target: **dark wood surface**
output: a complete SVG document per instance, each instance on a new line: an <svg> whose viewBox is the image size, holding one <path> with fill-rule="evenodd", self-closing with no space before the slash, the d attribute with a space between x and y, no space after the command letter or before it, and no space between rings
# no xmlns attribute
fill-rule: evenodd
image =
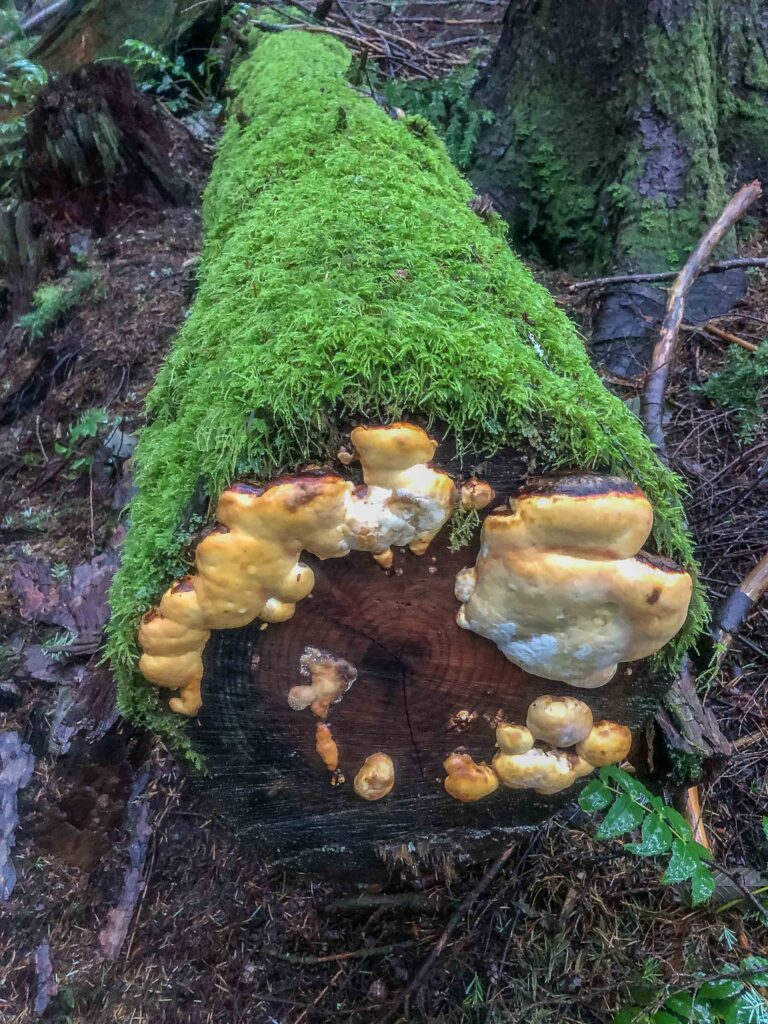
<svg viewBox="0 0 768 1024"><path fill-rule="evenodd" d="M491 642L456 626L458 604L453 592L455 572L475 561L478 541L456 553L449 551L447 529L421 558L397 549L392 570L385 571L363 552L323 562L307 557L317 577L313 594L298 605L294 619L262 629L258 623L238 630L214 632L206 650L202 711L190 725L191 742L207 761L208 773L198 784L214 806L246 840L253 841L270 862L303 871L369 878L377 865L426 857L488 855L515 830L542 820L573 799L578 787L549 798L502 788L477 804L460 804L444 792L442 761L455 748L464 747L478 760L491 760L495 749L493 719L500 710L507 719L524 723L528 704L543 693L575 695L588 702L596 718L611 718L637 729L652 713L658 687L647 674L626 667L603 689L581 690L533 677L510 663ZM310 710L291 710L286 692L300 681L300 657L310 645L352 662L359 677L327 717L338 746L345 783L335 787L315 750L315 719ZM355 795L351 781L367 756L380 749L393 757L397 778L391 795L371 804ZM487 469L501 499L520 483L520 471ZM477 715L469 728L461 732L452 722L459 710Z"/></svg>

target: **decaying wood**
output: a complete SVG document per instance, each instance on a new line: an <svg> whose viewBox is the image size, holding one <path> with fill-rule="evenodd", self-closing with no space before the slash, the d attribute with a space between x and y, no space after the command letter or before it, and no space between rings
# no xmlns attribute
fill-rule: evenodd
<svg viewBox="0 0 768 1024"><path fill-rule="evenodd" d="M11 859L11 851L15 843L15 832L18 822L18 792L27 786L31 778L35 761L29 745L22 742L18 733L14 732L0 733L0 901L7 901L14 889L17 875Z"/></svg>
<svg viewBox="0 0 768 1024"><path fill-rule="evenodd" d="M58 994L59 987L53 971L50 954L50 943L42 943L36 950L34 954L36 982L34 1005L35 1016L42 1017L49 1005L52 998Z"/></svg>
<svg viewBox="0 0 768 1024"><path fill-rule="evenodd" d="M37 237L33 221L32 204L26 200L0 208L0 269L4 276L9 292L11 312L15 314L22 312L25 308L39 276L42 259L42 247Z"/></svg>
<svg viewBox="0 0 768 1024"><path fill-rule="evenodd" d="M707 759L716 756L729 756L732 746L723 734L715 717L702 703L696 690L695 676L690 656L685 654L676 681L663 697L663 707L656 713L656 721L670 748L684 755L691 755Z"/></svg>
<svg viewBox="0 0 768 1024"><path fill-rule="evenodd" d="M117 959L127 936L129 927L145 884L145 867L149 843L153 831L149 821L149 812L146 791L151 772L145 771L137 777L130 796L126 812L126 823L130 836L128 848L129 864L124 876L121 893L116 906L109 911L107 922L99 933L99 942L103 955L110 960Z"/></svg>
<svg viewBox="0 0 768 1024"><path fill-rule="evenodd" d="M673 281L679 276L680 271L667 271L650 273L627 273L584 280L575 282L569 286L569 292L574 293L584 290L606 288L627 283L649 283ZM761 267L768 267L768 257L742 257L709 263L700 270L698 276L722 272L733 269L743 269Z"/></svg>
<svg viewBox="0 0 768 1024"><path fill-rule="evenodd" d="M654 349L651 366L642 400L642 418L649 437L655 446L661 459L667 463L665 436L662 423L667 383L675 352L676 343L684 313L686 297L692 285L713 252L734 225L761 194L762 188L760 182L754 181L740 188L698 243L678 275L668 295L665 314L662 324L658 341Z"/></svg>

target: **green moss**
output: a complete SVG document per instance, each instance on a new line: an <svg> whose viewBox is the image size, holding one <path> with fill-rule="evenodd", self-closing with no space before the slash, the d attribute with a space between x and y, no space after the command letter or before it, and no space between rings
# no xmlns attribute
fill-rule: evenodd
<svg viewBox="0 0 768 1024"><path fill-rule="evenodd" d="M119 682L120 704L125 713L178 740L183 725L162 711L158 692L136 676L136 630L140 616L186 566L190 512L199 494L214 496L235 477L266 479L283 470L328 459L336 449L338 423L359 415L385 422L419 414L449 434L459 450L482 458L519 441L535 444L548 466L596 467L631 477L644 488L656 510L654 537L657 548L694 569L692 547L683 525L680 481L658 462L636 419L597 379L574 327L494 231L468 208L472 190L452 166L442 143L422 120L395 121L346 82L350 54L332 38L295 31L266 35L232 78L237 114L228 121L204 200L205 241L198 296L147 402L153 421L142 432L136 458L136 495L122 565L112 588L108 654ZM707 615L698 589L687 626L667 653L671 660L688 643Z"/></svg>
<svg viewBox="0 0 768 1024"><path fill-rule="evenodd" d="M17 326L28 332L30 339L37 340L50 332L66 314L82 303L89 294L92 299L102 299L104 293L103 284L91 270L71 270L59 283L42 285L34 292L31 311L19 317Z"/></svg>
<svg viewBox="0 0 768 1024"><path fill-rule="evenodd" d="M737 436L743 445L753 442L757 430L764 421L768 396L768 341L764 341L754 354L733 346L729 350L725 364L720 371L714 374L702 385L695 389L721 407L734 413L737 426Z"/></svg>

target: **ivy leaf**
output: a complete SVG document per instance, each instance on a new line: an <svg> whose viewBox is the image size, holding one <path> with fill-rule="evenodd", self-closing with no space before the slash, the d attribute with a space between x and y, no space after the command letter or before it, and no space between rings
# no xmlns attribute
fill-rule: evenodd
<svg viewBox="0 0 768 1024"><path fill-rule="evenodd" d="M632 830L640 824L645 814L645 809L637 804L626 794L621 794L616 799L596 833L598 839L603 840L616 838Z"/></svg>
<svg viewBox="0 0 768 1024"><path fill-rule="evenodd" d="M696 906L707 901L711 897L715 890L716 886L716 882L713 872L703 864L699 864L696 868L691 876L692 905Z"/></svg>
<svg viewBox="0 0 768 1024"><path fill-rule="evenodd" d="M687 844L676 838L672 844L672 850L670 860L664 875L661 880L663 884L673 884L685 881L692 876L698 866L698 860L688 851Z"/></svg>
<svg viewBox="0 0 768 1024"><path fill-rule="evenodd" d="M692 840L692 832L690 826L683 816L675 809L665 804L664 804L661 811L677 835L686 841Z"/></svg>
<svg viewBox="0 0 768 1024"><path fill-rule="evenodd" d="M682 1017L684 1021L694 1024L713 1024L713 1018L711 1010L707 1003L694 998L688 993L674 993L666 1000L665 1007Z"/></svg>
<svg viewBox="0 0 768 1024"><path fill-rule="evenodd" d="M751 984L761 986L768 986L768 959L757 956L750 956L743 959L740 965L743 971L750 972L757 971L762 968L765 970L760 973L754 974L750 974L749 980Z"/></svg>
<svg viewBox="0 0 768 1024"><path fill-rule="evenodd" d="M626 844L628 850L642 856L657 856L665 853L671 848L673 840L673 834L665 822L653 814L648 814L645 818L642 825L641 841Z"/></svg>
<svg viewBox="0 0 768 1024"><path fill-rule="evenodd" d="M614 798L613 792L599 780L593 780L583 789L578 798L579 805L584 812L592 812L604 810L610 806Z"/></svg>
<svg viewBox="0 0 768 1024"><path fill-rule="evenodd" d="M656 1012L651 1018L652 1024L681 1024L681 1018L662 1009Z"/></svg>
<svg viewBox="0 0 768 1024"><path fill-rule="evenodd" d="M709 1000L729 1000L739 995L744 990L744 984L741 980L734 978L723 978L722 980L712 981L705 983L700 986L697 995L702 998Z"/></svg>
<svg viewBox="0 0 768 1024"><path fill-rule="evenodd" d="M631 1006L621 1009L613 1018L611 1024L649 1024L651 1019L643 1008L638 1006Z"/></svg>
<svg viewBox="0 0 768 1024"><path fill-rule="evenodd" d="M616 785L634 799L644 805L648 805L651 801L652 795L648 789L640 782L631 775L615 765L610 765L601 769L600 776L602 780L609 779L616 783Z"/></svg>

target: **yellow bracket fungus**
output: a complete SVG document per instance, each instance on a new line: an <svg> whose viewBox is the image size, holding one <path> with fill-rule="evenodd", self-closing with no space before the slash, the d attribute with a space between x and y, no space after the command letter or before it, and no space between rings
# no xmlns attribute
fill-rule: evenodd
<svg viewBox="0 0 768 1024"><path fill-rule="evenodd" d="M614 676L619 663L643 658L657 651L679 631L685 621L692 591L691 575L672 563L640 552L653 524L653 509L639 487L618 478L587 474L544 477L520 491L508 509L491 512L482 525L480 553L475 566L461 571L456 578L456 596L462 603L456 619L459 625L493 641L508 659L533 674L584 688L602 686Z"/></svg>
<svg viewBox="0 0 768 1024"><path fill-rule="evenodd" d="M493 769L487 764L477 764L468 753L454 752L447 757L443 766L446 772L444 786L449 795L461 802L474 802L488 796L498 788L499 780Z"/></svg>
<svg viewBox="0 0 768 1024"><path fill-rule="evenodd" d="M273 624L292 617L296 603L310 594L315 580L311 569L299 560L303 549L322 559L344 556L353 550L369 552L385 566L391 564L391 546L408 546L414 554L422 554L459 504L460 493L451 476L429 464L437 445L422 428L405 422L386 426L358 426L350 435L362 468L364 485L324 472L282 477L261 488L236 482L220 495L216 516L219 525L198 543L195 554L196 573L169 588L158 606L142 618L138 639L143 652L138 669L153 684L181 691L170 703L172 710L189 715L196 714L201 705L202 654L211 630L243 626L258 618ZM488 497L487 489L474 480L467 501L476 491L479 503Z"/></svg>
<svg viewBox="0 0 768 1024"><path fill-rule="evenodd" d="M352 685L357 677L357 670L347 661L314 647L307 647L300 660L302 674L312 679L309 684L295 686L290 689L287 696L289 706L296 711L309 707L315 716L324 720L327 716L330 705L341 700L343 695Z"/></svg>

